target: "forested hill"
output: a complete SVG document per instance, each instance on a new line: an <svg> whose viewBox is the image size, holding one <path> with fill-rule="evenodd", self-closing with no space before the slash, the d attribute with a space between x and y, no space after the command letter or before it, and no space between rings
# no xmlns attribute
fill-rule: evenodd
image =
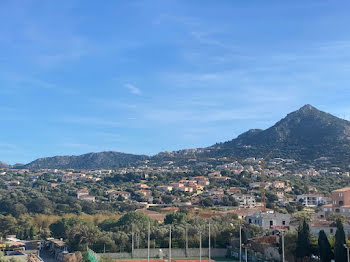
<svg viewBox="0 0 350 262"><path fill-rule="evenodd" d="M141 160L145 160L149 157L143 155L139 155L127 154L118 152L108 151L110 152L90 153L86 154L77 156L58 156L38 159L24 166L24 168L33 169L44 169L48 168L53 169L53 168L62 169L102 169L104 168L109 169L121 167L136 163Z"/></svg>
<svg viewBox="0 0 350 262"><path fill-rule="evenodd" d="M114 152L91 153L78 156L59 156L47 158L40 158L22 167L31 169L52 168L64 169L68 168L81 169L114 168L131 165L136 165L138 161L149 159L160 162L165 159L172 159L174 160L185 157L193 157L202 158L209 157L213 158L218 157L232 157L237 159L241 159L249 157L265 157L267 154L270 157L279 157L293 159L307 163L315 160L319 158L326 159L331 163L343 167L349 165L350 161L350 122L321 111L310 105L306 105L298 110L291 113L271 127L265 130L256 129L252 129L242 134L234 139L223 143L219 143L207 148L182 150L168 153L164 152L152 157Z"/></svg>
<svg viewBox="0 0 350 262"><path fill-rule="evenodd" d="M350 163L350 122L321 111L310 105L306 105L296 111L291 113L271 127L265 130L254 129L247 132L228 142L217 144L209 148L210 152L203 153L212 157L229 156L233 156L238 158L255 157L263 157L269 154L272 157L292 158L300 161L307 162L312 161L321 157L327 157L331 162L344 165Z"/></svg>

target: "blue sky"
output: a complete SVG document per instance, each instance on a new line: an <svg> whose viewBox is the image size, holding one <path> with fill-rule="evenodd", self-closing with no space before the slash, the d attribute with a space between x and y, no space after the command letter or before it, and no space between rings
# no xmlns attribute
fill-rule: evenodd
<svg viewBox="0 0 350 262"><path fill-rule="evenodd" d="M154 154L160 151L206 146L233 138L251 128L266 128L290 112L308 103L341 117L350 118L350 33L350 1L305 0L287 1L178 0L78 1L73 0L47 1L6 0L0 2L0 160L10 163L26 162L45 156L78 154L108 150L132 153Z"/></svg>

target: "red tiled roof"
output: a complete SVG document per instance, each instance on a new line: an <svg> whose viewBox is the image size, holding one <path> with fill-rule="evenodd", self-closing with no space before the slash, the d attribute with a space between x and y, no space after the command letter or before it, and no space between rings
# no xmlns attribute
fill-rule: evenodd
<svg viewBox="0 0 350 262"><path fill-rule="evenodd" d="M344 188L343 188L332 191L333 194L333 192L336 193L341 192L350 191L350 187L346 187Z"/></svg>

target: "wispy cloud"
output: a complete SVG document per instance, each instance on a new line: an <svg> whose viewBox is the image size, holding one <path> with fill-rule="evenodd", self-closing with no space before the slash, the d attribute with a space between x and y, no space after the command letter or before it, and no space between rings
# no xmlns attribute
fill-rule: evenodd
<svg viewBox="0 0 350 262"><path fill-rule="evenodd" d="M141 90L133 85L133 84L128 83L124 85L130 92L131 93L135 95L139 95L138 96L142 95L142 94Z"/></svg>
<svg viewBox="0 0 350 262"><path fill-rule="evenodd" d="M103 126L116 127L121 126L121 123L118 121L111 120L107 120L102 118L88 117L68 117L70 118L65 118L60 121L61 122L72 124L84 125L95 126Z"/></svg>

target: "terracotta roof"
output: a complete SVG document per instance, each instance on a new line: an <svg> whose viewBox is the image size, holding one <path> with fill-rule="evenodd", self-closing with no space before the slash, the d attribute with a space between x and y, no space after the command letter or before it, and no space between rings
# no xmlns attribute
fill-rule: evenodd
<svg viewBox="0 0 350 262"><path fill-rule="evenodd" d="M90 192L86 189L82 189L77 191L79 193L88 193Z"/></svg>
<svg viewBox="0 0 350 262"><path fill-rule="evenodd" d="M314 220L313 222L312 220L311 226L314 227L336 227L336 223L334 221L318 220Z"/></svg>
<svg viewBox="0 0 350 262"><path fill-rule="evenodd" d="M344 188L343 188L332 191L333 192L337 193L338 192L343 192L350 191L350 187L346 187Z"/></svg>

